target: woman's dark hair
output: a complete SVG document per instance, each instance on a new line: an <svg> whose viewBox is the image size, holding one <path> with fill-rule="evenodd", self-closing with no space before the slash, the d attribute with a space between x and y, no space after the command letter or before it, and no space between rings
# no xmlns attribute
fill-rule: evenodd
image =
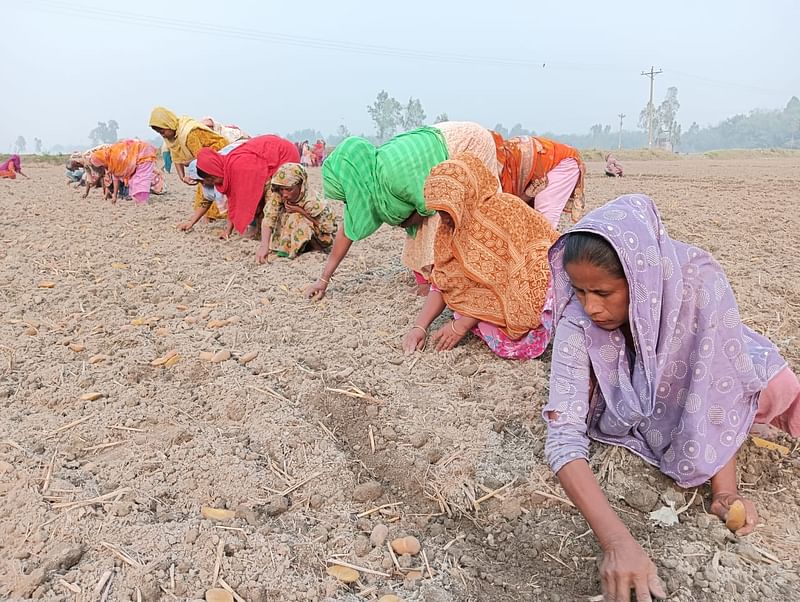
<svg viewBox="0 0 800 602"><path fill-rule="evenodd" d="M197 173L201 180L202 179L207 179L213 176L203 171L198 167L197 169Z"/></svg>
<svg viewBox="0 0 800 602"><path fill-rule="evenodd" d="M615 250L607 240L598 234L583 232L567 233L564 249L563 265L574 263L585 262L604 269L610 274L619 278L625 278L624 269Z"/></svg>

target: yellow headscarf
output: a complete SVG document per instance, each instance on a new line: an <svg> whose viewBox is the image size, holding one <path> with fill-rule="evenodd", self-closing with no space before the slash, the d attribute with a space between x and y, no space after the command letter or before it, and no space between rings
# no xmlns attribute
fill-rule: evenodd
<svg viewBox="0 0 800 602"><path fill-rule="evenodd" d="M163 129L169 129L175 131L177 136L172 140L165 140L166 145L170 151L173 162L181 164L187 164L195 158L187 147L187 137L194 129L200 129L214 133L213 130L196 120L188 116L184 116L178 117L175 113L164 107L155 107L151 113L150 119L149 123L150 127L157 127Z"/></svg>

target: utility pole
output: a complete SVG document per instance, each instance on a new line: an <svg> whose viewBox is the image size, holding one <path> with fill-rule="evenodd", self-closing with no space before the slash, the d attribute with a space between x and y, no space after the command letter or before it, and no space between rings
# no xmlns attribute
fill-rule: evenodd
<svg viewBox="0 0 800 602"><path fill-rule="evenodd" d="M623 120L626 115L623 113L619 113L618 116L620 120L619 129L619 136L618 149L622 150L622 138Z"/></svg>
<svg viewBox="0 0 800 602"><path fill-rule="evenodd" d="M648 76L650 79L650 90L648 108L648 148L652 148L652 138L653 116L653 99L654 77L663 72L662 70L654 71L654 67L652 66L650 72L641 72L641 76Z"/></svg>

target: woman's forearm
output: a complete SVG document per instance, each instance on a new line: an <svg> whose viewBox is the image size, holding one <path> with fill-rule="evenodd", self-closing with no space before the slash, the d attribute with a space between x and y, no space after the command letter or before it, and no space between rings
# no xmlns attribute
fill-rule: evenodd
<svg viewBox="0 0 800 602"><path fill-rule="evenodd" d="M570 462L562 467L557 474L562 487L567 495L584 517L592 529L600 545L605 549L620 539L632 537L628 529L611 507L605 495L599 485L586 460L578 459Z"/></svg>
<svg viewBox="0 0 800 602"><path fill-rule="evenodd" d="M330 254L323 270L322 279L328 281L336 271L341 262L348 253L353 241L347 237L342 226L340 227L336 235Z"/></svg>
<svg viewBox="0 0 800 602"><path fill-rule="evenodd" d="M712 497L722 493L736 493L738 490L738 485L736 471L736 456L734 455L722 469L711 478Z"/></svg>
<svg viewBox="0 0 800 602"><path fill-rule="evenodd" d="M191 228L206 214L210 207L210 205L206 206L207 205L202 205L196 209L193 214L189 222Z"/></svg>
<svg viewBox="0 0 800 602"><path fill-rule="evenodd" d="M430 291L414 324L426 330L429 326L442 312L446 307L443 297L439 291Z"/></svg>

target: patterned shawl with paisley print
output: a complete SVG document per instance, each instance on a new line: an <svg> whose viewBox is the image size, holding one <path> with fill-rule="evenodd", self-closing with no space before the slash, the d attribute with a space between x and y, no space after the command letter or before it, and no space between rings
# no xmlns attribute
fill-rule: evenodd
<svg viewBox="0 0 800 602"><path fill-rule="evenodd" d="M433 279L449 307L461 313L500 326L511 339L518 339L541 324L541 315L551 277L546 253L558 235L542 215L511 194L497 192L497 180L477 157L465 152L433 168L426 182L424 191L427 208L450 216L441 220L435 241Z"/></svg>

